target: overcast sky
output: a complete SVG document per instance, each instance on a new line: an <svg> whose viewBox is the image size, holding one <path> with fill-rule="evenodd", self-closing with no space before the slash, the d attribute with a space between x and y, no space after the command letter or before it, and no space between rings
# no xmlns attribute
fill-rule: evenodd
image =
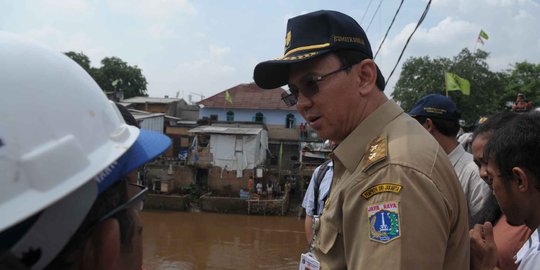
<svg viewBox="0 0 540 270"><path fill-rule="evenodd" d="M288 18L320 9L331 9L343 12L355 18L365 29L375 52L381 41L399 4L399 0L330 1L308 0L213 0L108 0L0 0L0 30L18 33L39 41L61 52L71 51L82 52L90 57L92 67L99 67L102 57L117 56L129 64L140 67L148 82L148 95L156 97L179 95L187 100L191 94L193 101L198 101L201 95L208 97L242 83L252 82L253 68L259 62L281 56L283 52L286 23ZM526 61L540 64L540 4L538 0L433 0L430 10L424 22L414 35L400 63L413 56L453 57L466 47L470 49L480 48L490 53L488 63L493 71L507 70L516 62ZM407 0L404 4L376 60L384 75L388 77L406 41L427 4L427 0ZM483 47L475 41L481 28L490 36ZM390 94L400 72L399 65L385 92Z"/></svg>

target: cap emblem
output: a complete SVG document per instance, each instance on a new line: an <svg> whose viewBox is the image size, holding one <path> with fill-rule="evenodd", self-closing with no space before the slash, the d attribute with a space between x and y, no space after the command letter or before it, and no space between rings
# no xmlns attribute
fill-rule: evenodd
<svg viewBox="0 0 540 270"><path fill-rule="evenodd" d="M288 49L290 45L291 39L291 31L288 31L286 35L285 42L285 49Z"/></svg>

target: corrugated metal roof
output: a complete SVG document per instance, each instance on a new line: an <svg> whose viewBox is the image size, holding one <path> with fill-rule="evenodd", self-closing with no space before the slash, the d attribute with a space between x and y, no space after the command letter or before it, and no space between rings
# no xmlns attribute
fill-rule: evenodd
<svg viewBox="0 0 540 270"><path fill-rule="evenodd" d="M197 123L197 121L189 120L180 120L176 122L177 124L190 125L196 125Z"/></svg>
<svg viewBox="0 0 540 270"><path fill-rule="evenodd" d="M208 126L200 126L189 130L189 132L194 133L199 133L220 134L242 134L255 135L260 133L263 129L261 128L246 128L230 127Z"/></svg>
<svg viewBox="0 0 540 270"><path fill-rule="evenodd" d="M152 103L167 104L181 101L183 99L179 98L163 98L151 97L147 97L137 96L139 97L134 97L127 99L122 100L120 103L123 104L138 103L136 104L143 103L141 104L148 103Z"/></svg>
<svg viewBox="0 0 540 270"><path fill-rule="evenodd" d="M183 119L181 118L180 118L172 116L165 115L165 118L169 120L174 120L178 121Z"/></svg>
<svg viewBox="0 0 540 270"><path fill-rule="evenodd" d="M166 115L163 113L152 113L144 111L136 110L132 109L128 109L131 114L133 115L136 120L146 119L148 118L159 117L161 116L162 117Z"/></svg>

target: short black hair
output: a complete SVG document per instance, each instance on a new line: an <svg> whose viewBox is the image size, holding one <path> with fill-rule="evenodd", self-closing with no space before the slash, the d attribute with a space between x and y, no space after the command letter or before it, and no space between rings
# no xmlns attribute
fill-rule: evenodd
<svg viewBox="0 0 540 270"><path fill-rule="evenodd" d="M139 124L135 118L128 109L124 106L118 103L115 103L121 114L125 122L129 125L134 126L140 128Z"/></svg>
<svg viewBox="0 0 540 270"><path fill-rule="evenodd" d="M504 112L498 113L492 116L489 116L487 120L478 126L473 132L472 141L478 136L481 135L485 136L488 139L492 137L493 133L503 127L517 116L518 114L514 112L510 111L506 111Z"/></svg>
<svg viewBox="0 0 540 270"><path fill-rule="evenodd" d="M512 168L517 167L521 167L530 171L538 179L540 179L540 112L531 112L523 114L517 116L504 127L492 135L494 136L489 140L484 149L484 156L488 157L489 162L494 162L496 167L499 169L502 179L507 180L512 180Z"/></svg>
<svg viewBox="0 0 540 270"><path fill-rule="evenodd" d="M372 58L368 56L361 52L357 50L351 50L341 49L343 50L338 50L333 52L338 58L343 66L351 66L362 61L366 59L370 59ZM377 77L376 84L380 91L384 91L385 85L385 80L382 74L378 72Z"/></svg>
<svg viewBox="0 0 540 270"><path fill-rule="evenodd" d="M415 116L414 118L419 122L422 124L425 123L428 118L432 120L432 122L437 130L442 134L446 136L456 137L458 133L460 128L459 121L457 120L452 120L436 118L432 117L420 116Z"/></svg>

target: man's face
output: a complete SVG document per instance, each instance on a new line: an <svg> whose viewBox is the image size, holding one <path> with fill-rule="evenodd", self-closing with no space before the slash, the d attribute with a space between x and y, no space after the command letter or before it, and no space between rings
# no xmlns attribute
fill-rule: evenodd
<svg viewBox="0 0 540 270"><path fill-rule="evenodd" d="M486 169L487 165L487 161L484 159L483 154L484 147L487 142L488 141L486 137L482 135L478 135L474 140L472 143L472 151L473 157L475 162L479 168L479 173L481 178L487 183L488 181Z"/></svg>
<svg viewBox="0 0 540 270"><path fill-rule="evenodd" d="M290 74L289 87L299 89L298 100L296 107L299 112L313 129L318 133L319 137L332 140L339 143L353 131L363 118L363 113L367 100L361 96L358 90L358 83L354 70L346 70L334 73L317 82L318 92L311 97L307 97L302 94L302 89L307 87L305 82L316 76L321 76L337 70L343 66L334 54L330 54L313 60L292 65Z"/></svg>
<svg viewBox="0 0 540 270"><path fill-rule="evenodd" d="M520 204L520 194L517 189L517 185L516 181L504 179L501 177L500 170L496 166L494 162L490 161L486 165L487 181L488 185L490 185L502 211L507 217L507 221L510 225L515 226L523 225L525 222Z"/></svg>
<svg viewBox="0 0 540 270"><path fill-rule="evenodd" d="M133 221L133 236L130 242L130 247L126 248L122 250L123 256L125 269L142 269L143 261L142 263L143 253L142 235L143 227L142 222L140 216L140 211L136 209L127 209L128 213Z"/></svg>
<svg viewBox="0 0 540 270"><path fill-rule="evenodd" d="M128 266L127 270L128 269L141 269L142 265L142 260L143 256L142 251L142 235L143 227L142 222L140 216L140 212L143 207L136 203L136 206L127 210L133 221L134 232L133 233L133 237L131 241L131 246L126 253L126 262ZM135 170L127 175L130 184L137 184L137 170ZM128 194L131 198L138 190L133 191L129 186L128 190Z"/></svg>

